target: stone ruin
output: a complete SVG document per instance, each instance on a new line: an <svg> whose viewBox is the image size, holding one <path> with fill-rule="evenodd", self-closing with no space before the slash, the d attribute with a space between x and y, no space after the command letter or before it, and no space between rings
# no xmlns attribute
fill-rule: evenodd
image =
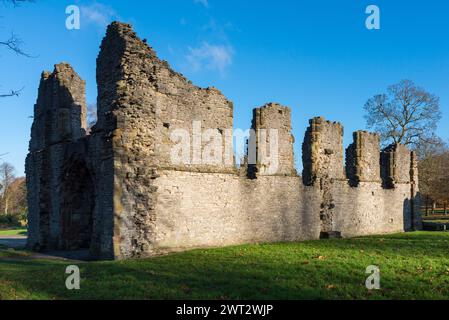
<svg viewBox="0 0 449 320"><path fill-rule="evenodd" d="M380 152L379 136L363 131L354 132L354 142L346 149L346 165L344 159L342 125L319 117L311 120L303 142L303 174L298 176L294 167L293 144L290 109L277 104L269 104L254 110L252 129L273 128L278 130L279 142L278 151L279 165L276 172L269 172L258 162L238 168L233 160L212 165L198 164L173 164L170 158L173 143L170 138L170 131L177 128L191 130L193 121L199 121L202 128L213 128L220 134L233 127L233 105L217 89L197 87L158 58L152 48L137 37L130 25L114 22L108 28L97 60L98 122L88 131L86 121L85 83L67 63L57 64L53 72L42 73L31 133L31 138L26 165L29 211L29 230L28 247L33 250L65 250L88 249L92 259L121 259L150 256L172 251L194 248L265 242L294 241L332 237L347 237L398 232L419 229L417 162L414 154L401 145L393 145ZM255 146L260 147L256 137Z"/></svg>

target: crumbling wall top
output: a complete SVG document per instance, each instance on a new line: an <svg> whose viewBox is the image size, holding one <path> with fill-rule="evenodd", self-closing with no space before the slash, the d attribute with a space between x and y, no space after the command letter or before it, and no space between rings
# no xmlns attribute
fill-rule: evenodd
<svg viewBox="0 0 449 320"><path fill-rule="evenodd" d="M75 141L86 135L86 118L85 83L68 63L61 63L54 66L54 72L44 71L41 76L38 94L38 98L34 108L34 119L32 129L30 145L30 151L35 151L40 150L49 145L55 144L60 142Z"/></svg>
<svg viewBox="0 0 449 320"><path fill-rule="evenodd" d="M353 135L354 142L347 148L346 155L346 167L347 177L352 186L356 186L361 182L381 182L380 173L380 136L377 134L364 131L355 131Z"/></svg>
<svg viewBox="0 0 449 320"><path fill-rule="evenodd" d="M345 179L343 160L343 126L338 122L327 121L324 117L316 117L309 121L310 125L306 132L303 144L303 182L307 185L313 185L318 178L323 178L336 179L340 180Z"/></svg>
<svg viewBox="0 0 449 320"><path fill-rule="evenodd" d="M294 138L291 132L291 109L278 103L268 103L263 106L253 110L252 128L254 136L250 137L249 146L248 150L250 163L249 169L249 175L254 177L255 174L264 175L285 175L289 176L297 174L295 169L293 149Z"/></svg>

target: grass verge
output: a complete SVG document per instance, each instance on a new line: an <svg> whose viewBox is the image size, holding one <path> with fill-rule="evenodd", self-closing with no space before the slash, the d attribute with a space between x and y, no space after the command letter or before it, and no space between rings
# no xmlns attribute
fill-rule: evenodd
<svg viewBox="0 0 449 320"><path fill-rule="evenodd" d="M27 229L20 228L18 229L6 229L4 230L0 229L0 236L26 236L27 234Z"/></svg>
<svg viewBox="0 0 449 320"><path fill-rule="evenodd" d="M80 263L81 279L81 290L68 291L65 287L65 267L72 263L61 261L29 259L25 257L15 257L1 258L0 248L0 299L449 299L449 232L416 232L411 233L338 240L328 240L270 244L246 245L213 249L203 249L148 259L138 260ZM379 266L381 274L381 290L367 290L365 286L366 268L371 265Z"/></svg>

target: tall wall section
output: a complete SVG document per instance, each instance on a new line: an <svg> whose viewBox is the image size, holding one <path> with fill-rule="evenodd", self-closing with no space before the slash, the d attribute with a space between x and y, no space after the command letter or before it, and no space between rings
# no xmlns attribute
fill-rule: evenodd
<svg viewBox="0 0 449 320"><path fill-rule="evenodd" d="M78 159L71 158L69 162L65 161L70 151L68 147L71 143L84 139L86 132L86 106L84 98L85 84L68 64L62 63L57 65L52 73L44 72L41 78L37 102L34 108L34 117L29 148L29 153L26 160L26 166L29 210L29 228L28 247L35 249L62 249L69 248L69 243L82 242L82 235L76 240L70 237L70 232L62 232L69 222L65 220L64 210L69 204L67 189L69 185L76 182L64 180L64 166L68 171L75 161L82 162L86 160L82 158ZM75 214L78 231L90 225L89 219L82 213L83 209L79 209Z"/></svg>
<svg viewBox="0 0 449 320"><path fill-rule="evenodd" d="M114 256L118 258L151 254L155 238L157 192L155 184L159 169L174 169L199 172L235 172L232 152L232 141L227 147L229 158L214 165L203 165L201 150L209 142L200 135L194 135L195 131L200 132L205 129L212 129L212 138L217 137L224 143L223 136L227 129L232 129L232 104L217 90L212 88L202 89L194 86L181 75L171 70L166 62L158 59L154 51L143 41L139 39L128 24L114 23L109 26L101 47L101 51L97 60L98 104L98 123L94 131L100 130L109 132L111 137L111 159L107 162L108 172L114 172L113 181L113 190L106 190L107 195L113 193L113 204L106 204L106 210L112 210L107 216L114 216ZM173 160L172 151L177 141L173 142L171 134L176 131L186 132L189 148L186 161L177 162ZM108 180L105 190L112 185Z"/></svg>
<svg viewBox="0 0 449 320"><path fill-rule="evenodd" d="M254 109L250 135L248 145L248 151L249 177L264 175L297 176L295 168L293 149L294 138L291 132L291 112L289 108L276 103L269 103L261 107Z"/></svg>

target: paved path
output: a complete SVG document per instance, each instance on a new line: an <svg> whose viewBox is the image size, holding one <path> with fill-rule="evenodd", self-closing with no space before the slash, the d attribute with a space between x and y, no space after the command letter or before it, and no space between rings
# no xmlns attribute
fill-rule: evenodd
<svg viewBox="0 0 449 320"><path fill-rule="evenodd" d="M89 253L88 250L79 250L75 251L52 251L41 253L34 253L26 257L26 259L37 259L60 260L64 260L77 261L79 262L88 260ZM21 236L0 236L0 245L6 246L7 248L11 248L16 250L25 249L27 237ZM22 256L21 259L25 259ZM8 258L9 261L12 258Z"/></svg>
<svg viewBox="0 0 449 320"><path fill-rule="evenodd" d="M21 249L25 248L26 244L27 237L21 236L0 236L0 245L3 245L9 248L20 249Z"/></svg>

